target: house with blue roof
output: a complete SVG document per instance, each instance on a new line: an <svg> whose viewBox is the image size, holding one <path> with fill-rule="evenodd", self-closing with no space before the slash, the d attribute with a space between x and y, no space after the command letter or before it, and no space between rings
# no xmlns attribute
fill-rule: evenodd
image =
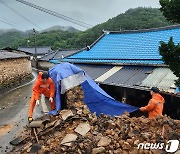
<svg viewBox="0 0 180 154"><path fill-rule="evenodd" d="M62 61L66 61L76 63L81 63L79 62L88 63L99 63L116 64L121 65L119 64L141 65L159 65L163 64L162 58L158 50L160 43L160 41L168 42L170 37L172 36L174 41L176 44L180 42L180 25L176 26L157 29L139 30L130 31L116 32L107 32L92 45L90 51L84 50L83 51L68 57Z"/></svg>
<svg viewBox="0 0 180 154"><path fill-rule="evenodd" d="M66 57L60 61L57 59L51 62L55 63L64 62L69 62L74 64L80 67L93 79L107 92L111 95L117 99L126 103L131 104L137 106L141 106L146 105L150 97L149 93L149 89L154 86L158 87L165 98L166 102L165 109L165 113L169 113L176 117L180 114L180 93L176 90L178 89L175 85L175 81L177 78L169 68L165 65L159 52L160 41L168 42L171 36L176 44L180 43L180 25L175 26L149 29L142 30L138 30L115 32L116 31L111 32L105 31L103 35L91 45L88 49L84 48L84 49L71 55Z"/></svg>

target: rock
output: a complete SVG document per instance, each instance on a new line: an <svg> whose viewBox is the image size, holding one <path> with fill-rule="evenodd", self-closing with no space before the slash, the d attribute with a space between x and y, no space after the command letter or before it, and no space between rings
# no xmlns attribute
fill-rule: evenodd
<svg viewBox="0 0 180 154"><path fill-rule="evenodd" d="M127 139L126 142L128 142L132 147L134 143L132 139Z"/></svg>
<svg viewBox="0 0 180 154"><path fill-rule="evenodd" d="M132 147L131 146L128 142L124 142L124 143L122 147L123 150L128 150Z"/></svg>
<svg viewBox="0 0 180 154"><path fill-rule="evenodd" d="M61 148L62 151L66 151L66 148L65 147L61 147Z"/></svg>
<svg viewBox="0 0 180 154"><path fill-rule="evenodd" d="M135 140L134 142L134 146L139 146L137 145L141 142L139 140Z"/></svg>
<svg viewBox="0 0 180 154"><path fill-rule="evenodd" d="M179 150L174 153L176 154L180 154L180 150Z"/></svg>
<svg viewBox="0 0 180 154"><path fill-rule="evenodd" d="M100 148L93 148L92 153L93 154L98 154L103 153L107 150L103 147L98 147Z"/></svg>
<svg viewBox="0 0 180 154"><path fill-rule="evenodd" d="M151 154L164 154L164 151L160 150L151 150Z"/></svg>
<svg viewBox="0 0 180 154"><path fill-rule="evenodd" d="M80 109L78 109L77 114L81 115L83 111Z"/></svg>
<svg viewBox="0 0 180 154"><path fill-rule="evenodd" d="M153 127L157 126L156 125L156 120L155 119L151 119L150 125Z"/></svg>
<svg viewBox="0 0 180 154"><path fill-rule="evenodd" d="M116 124L111 120L109 120L108 123L108 129L114 129L116 126Z"/></svg>
<svg viewBox="0 0 180 154"><path fill-rule="evenodd" d="M83 112L82 110L83 114L85 114L86 115L90 113L90 112L87 106L85 104L83 107Z"/></svg>
<svg viewBox="0 0 180 154"><path fill-rule="evenodd" d="M145 139L149 139L151 136L151 134L147 132L143 133L141 133L142 137Z"/></svg>
<svg viewBox="0 0 180 154"><path fill-rule="evenodd" d="M84 144L83 143L79 143L80 148L83 149Z"/></svg>
<svg viewBox="0 0 180 154"><path fill-rule="evenodd" d="M61 116L63 120L65 120L69 117L74 115L73 114L71 110L62 110L60 113Z"/></svg>
<svg viewBox="0 0 180 154"><path fill-rule="evenodd" d="M80 149L76 150L78 151L78 154L82 154L81 150Z"/></svg>
<svg viewBox="0 0 180 154"><path fill-rule="evenodd" d="M120 140L119 143L121 147L122 147L125 141L124 140Z"/></svg>
<svg viewBox="0 0 180 154"><path fill-rule="evenodd" d="M111 143L111 139L107 137L102 137L98 143L97 146L99 147L104 146L102 147L107 146Z"/></svg>
<svg viewBox="0 0 180 154"><path fill-rule="evenodd" d="M78 125L79 126L75 129L75 133L76 132L82 135L83 136L87 135L86 134L90 129L90 125L87 123L82 123Z"/></svg>
<svg viewBox="0 0 180 154"><path fill-rule="evenodd" d="M116 148L117 150L120 146L120 144L118 143L116 143Z"/></svg>
<svg viewBox="0 0 180 154"><path fill-rule="evenodd" d="M113 152L116 154L122 154L122 150L119 148Z"/></svg>
<svg viewBox="0 0 180 154"><path fill-rule="evenodd" d="M45 128L52 127L55 125L56 121L53 121L45 125ZM37 125L41 122L43 121L37 121ZM33 122L34 122L34 121L33 120Z"/></svg>
<svg viewBox="0 0 180 154"><path fill-rule="evenodd" d="M136 148L132 148L130 152L129 150L129 154L138 154L138 149Z"/></svg>
<svg viewBox="0 0 180 154"><path fill-rule="evenodd" d="M113 151L111 150L108 151L109 154L113 154Z"/></svg>
<svg viewBox="0 0 180 154"><path fill-rule="evenodd" d="M73 134L67 134L61 142L60 144L62 145L71 146L72 144L71 143L77 139L77 135Z"/></svg>
<svg viewBox="0 0 180 154"><path fill-rule="evenodd" d="M124 150L123 149L122 154L128 154L128 151Z"/></svg>

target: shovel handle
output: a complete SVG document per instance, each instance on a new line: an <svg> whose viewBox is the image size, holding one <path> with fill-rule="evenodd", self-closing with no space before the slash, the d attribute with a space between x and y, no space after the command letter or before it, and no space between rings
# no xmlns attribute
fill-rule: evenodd
<svg viewBox="0 0 180 154"><path fill-rule="evenodd" d="M35 128L32 128L36 139L38 144L39 144L39 142L37 134Z"/></svg>

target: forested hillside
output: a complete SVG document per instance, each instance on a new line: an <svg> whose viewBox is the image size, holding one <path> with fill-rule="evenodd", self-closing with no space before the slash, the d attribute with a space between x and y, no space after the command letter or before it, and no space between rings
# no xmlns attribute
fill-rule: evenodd
<svg viewBox="0 0 180 154"><path fill-rule="evenodd" d="M7 32L0 34L0 48L3 48L9 46L13 46L16 40L22 39L26 38L26 37L25 33L24 33L20 31L11 31Z"/></svg>
<svg viewBox="0 0 180 154"><path fill-rule="evenodd" d="M113 31L143 29L161 27L170 25L173 23L168 22L162 14L159 9L153 8L137 8L135 9L130 9L124 13L117 16L113 18L108 20L107 22L94 26L94 27L82 32L78 32L74 33L65 31L53 31L41 33L37 34L37 46L52 46L53 49L60 48L81 48L94 42L99 36L103 34L102 29L106 30ZM14 47L23 46L27 46L27 41L27 40L31 40L30 41L28 45L30 46L34 46L33 35L30 35L30 36L24 39L19 39L13 40L16 42L8 46Z"/></svg>

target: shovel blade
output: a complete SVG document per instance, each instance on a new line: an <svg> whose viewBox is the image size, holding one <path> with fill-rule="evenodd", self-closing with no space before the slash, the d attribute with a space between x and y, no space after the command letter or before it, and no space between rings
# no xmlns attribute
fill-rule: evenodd
<svg viewBox="0 0 180 154"><path fill-rule="evenodd" d="M30 123L29 123L28 127L33 128L40 128L42 125L43 121L41 120L37 121L33 121Z"/></svg>
<svg viewBox="0 0 180 154"><path fill-rule="evenodd" d="M28 137L20 137L22 136L16 138L9 143L12 145L18 145L26 139Z"/></svg>

